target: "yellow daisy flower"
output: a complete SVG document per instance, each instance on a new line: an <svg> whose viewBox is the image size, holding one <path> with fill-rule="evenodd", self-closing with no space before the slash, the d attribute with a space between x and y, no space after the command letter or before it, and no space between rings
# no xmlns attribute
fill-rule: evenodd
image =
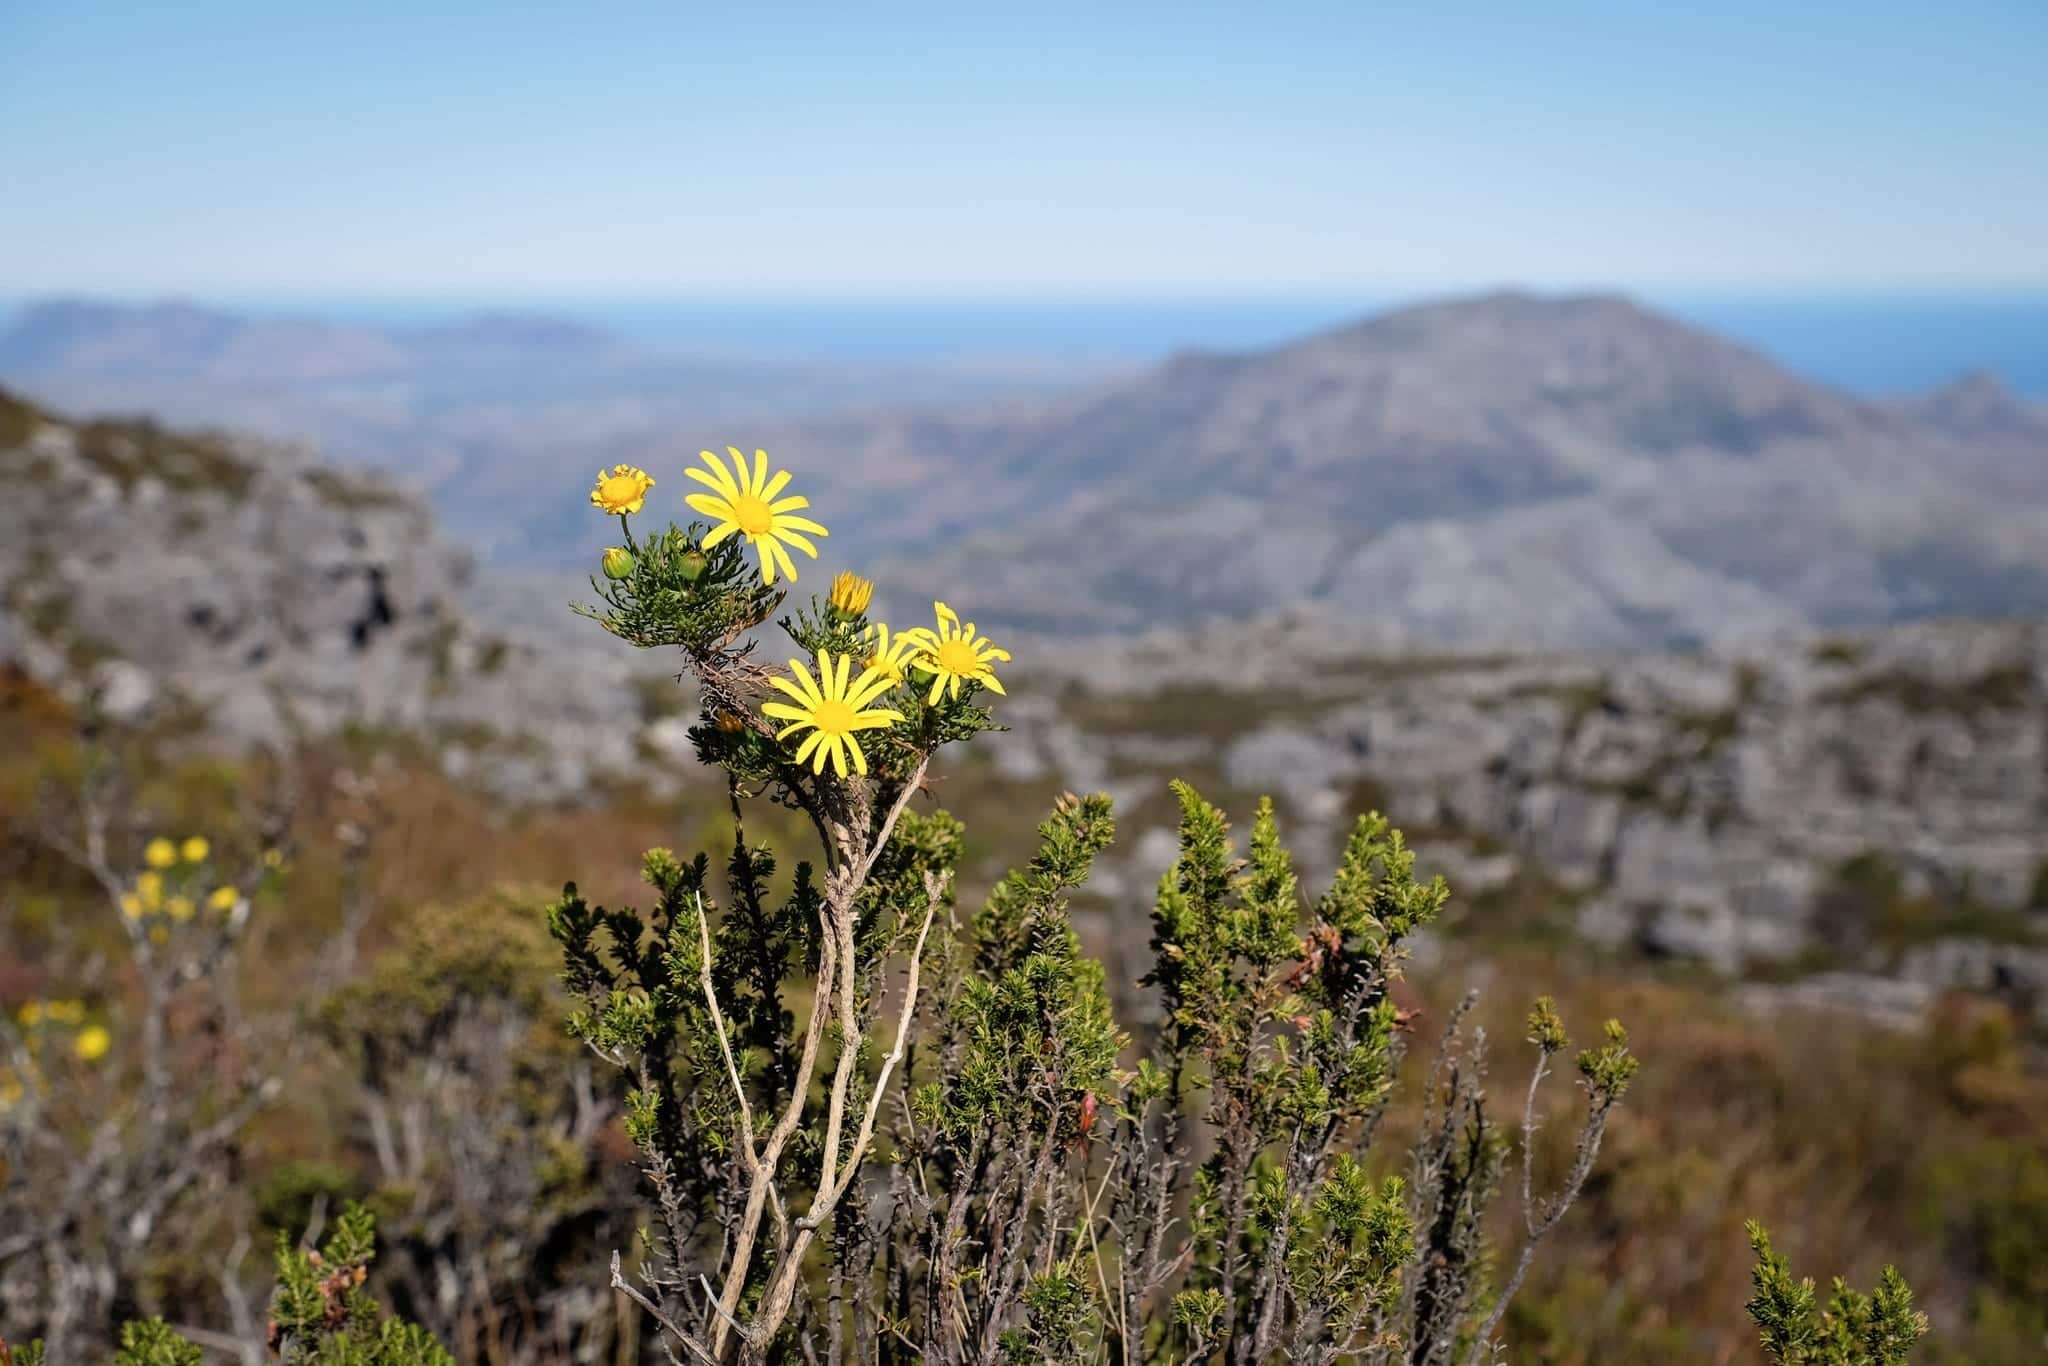
<svg viewBox="0 0 2048 1366"><path fill-rule="evenodd" d="M204 862L210 852L210 842L203 837L194 836L185 840L180 848L180 853L184 861L191 864L198 864Z"/></svg>
<svg viewBox="0 0 2048 1366"><path fill-rule="evenodd" d="M812 730L794 756L798 764L814 757L814 772L822 773L829 757L839 778L847 777L847 751L851 753L854 770L864 776L868 771L867 759L855 736L860 731L885 727L902 720L901 712L867 707L890 687L889 680L875 669L866 669L849 684L851 657L843 653L835 658L830 651L820 650L816 656L818 674L816 682L801 660L792 659L789 667L796 681L777 677L770 683L798 705L772 701L762 705L764 715L789 722L776 736L779 741L807 728Z"/></svg>
<svg viewBox="0 0 2048 1366"><path fill-rule="evenodd" d="M95 1062L106 1055L111 1045L111 1035L105 1027L95 1024L82 1029L74 1040L74 1052L79 1059L88 1062Z"/></svg>
<svg viewBox="0 0 2048 1366"><path fill-rule="evenodd" d="M962 625L956 613L944 602L934 602L937 629L918 628L921 652L912 662L915 668L935 674L927 703L936 705L942 693L957 699L962 681L978 682L1000 695L1006 692L992 671L992 663L1010 661L1010 653L994 646L988 638L978 636L973 622Z"/></svg>
<svg viewBox="0 0 2048 1366"><path fill-rule="evenodd" d="M136 884L136 895L144 910L151 911L159 909L163 902L163 879L158 873L148 872L138 876Z"/></svg>
<svg viewBox="0 0 2048 1366"><path fill-rule="evenodd" d="M891 630L885 623L872 623L862 637L869 647L863 666L887 677L893 687L906 682L906 670L914 658L926 649L925 632L915 629L892 635Z"/></svg>
<svg viewBox="0 0 2048 1366"><path fill-rule="evenodd" d="M144 851L144 860L151 868L160 869L169 868L178 862L178 848L170 839L159 837L150 841Z"/></svg>
<svg viewBox="0 0 2048 1366"><path fill-rule="evenodd" d="M592 505L608 515L638 514L643 508L646 495L655 485L653 478L640 468L618 463L608 474L601 469L590 495Z"/></svg>
<svg viewBox="0 0 2048 1366"><path fill-rule="evenodd" d="M191 919L196 910L195 904L190 897L179 895L168 899L165 905L165 911L173 920L184 921Z"/></svg>
<svg viewBox="0 0 2048 1366"><path fill-rule="evenodd" d="M857 616L865 612L871 601L875 586L873 581L848 571L843 571L835 577L828 598L833 606L849 616Z"/></svg>
<svg viewBox="0 0 2048 1366"><path fill-rule="evenodd" d="M240 894L237 888L230 886L223 886L214 890L207 899L207 906L213 910L223 912L232 910L240 900Z"/></svg>
<svg viewBox="0 0 2048 1366"><path fill-rule="evenodd" d="M757 449L751 469L737 448L727 447L734 464L731 470L717 454L707 450L700 453L710 472L691 467L685 473L714 492L687 496L686 503L694 510L712 519L715 525L702 544L707 550L737 532L759 553L764 583L774 584L778 570L792 583L798 576L785 546L793 546L815 559L819 552L806 535L827 536L827 529L810 519L792 515L810 505L807 498L798 496L776 499L791 477L786 469L770 476L767 452Z"/></svg>

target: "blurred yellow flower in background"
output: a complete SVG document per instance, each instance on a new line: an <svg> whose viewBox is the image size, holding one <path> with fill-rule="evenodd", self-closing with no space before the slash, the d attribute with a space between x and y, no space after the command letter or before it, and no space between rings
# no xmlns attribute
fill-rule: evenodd
<svg viewBox="0 0 2048 1366"><path fill-rule="evenodd" d="M778 677L769 681L797 704L770 701L761 708L765 715L790 722L775 737L779 741L807 728L812 730L795 754L797 764L815 758L814 772L822 773L829 757L839 777L846 778L848 751L855 771L864 776L869 771L866 757L855 736L859 731L885 727L903 720L901 713L887 709L868 709L868 704L890 688L888 678L872 668L865 670L849 684L851 656L820 650L816 655L819 676L815 681L800 659L788 661L795 681Z"/></svg>
<svg viewBox="0 0 2048 1366"><path fill-rule="evenodd" d="M163 880L159 873L147 872L137 877L136 888L136 895L143 909L150 912L161 908L163 896Z"/></svg>
<svg viewBox="0 0 2048 1366"><path fill-rule="evenodd" d="M196 910L195 904L190 897L177 895L169 898L165 905L165 911L173 919L181 922L191 919Z"/></svg>
<svg viewBox="0 0 2048 1366"><path fill-rule="evenodd" d="M144 851L144 860L151 868L166 869L176 864L179 856L176 845L168 838L158 837L149 842Z"/></svg>
<svg viewBox="0 0 2048 1366"><path fill-rule="evenodd" d="M240 899L240 894L237 888L230 886L223 886L214 890L207 899L207 905L213 910L225 912L233 909Z"/></svg>
<svg viewBox="0 0 2048 1366"><path fill-rule="evenodd" d="M34 1028L40 1023L44 1015L44 1004L37 1000L30 1000L17 1009L17 1019L23 1028Z"/></svg>
<svg viewBox="0 0 2048 1366"><path fill-rule="evenodd" d="M86 1027L79 1032L73 1043L75 1055L83 1061L94 1062L105 1056L111 1047L111 1035L105 1027L95 1024Z"/></svg>
<svg viewBox="0 0 2048 1366"><path fill-rule="evenodd" d="M798 577L785 545L794 547L815 559L819 551L806 535L827 536L828 530L813 520L792 515L810 505L807 498L799 496L775 499L791 478L787 470L770 473L767 453L757 448L752 468L736 448L728 447L734 466L730 470L719 456L708 450L699 452L710 472L691 467L685 474L714 492L689 495L685 501L694 510L714 520L714 528L701 544L707 550L735 533L743 536L759 553L764 584L774 584L778 570L792 583Z"/></svg>
<svg viewBox="0 0 2048 1366"><path fill-rule="evenodd" d="M195 864L204 862L210 853L210 842L203 837L194 836L185 840L179 849L184 862Z"/></svg>
<svg viewBox="0 0 2048 1366"><path fill-rule="evenodd" d="M132 893L121 895L119 902L120 908L124 916L130 919L140 919L145 912L141 897Z"/></svg>
<svg viewBox="0 0 2048 1366"><path fill-rule="evenodd" d="M590 496L591 505L610 515L638 514L642 510L647 492L655 486L653 478L640 468L619 463L607 474L601 470Z"/></svg>

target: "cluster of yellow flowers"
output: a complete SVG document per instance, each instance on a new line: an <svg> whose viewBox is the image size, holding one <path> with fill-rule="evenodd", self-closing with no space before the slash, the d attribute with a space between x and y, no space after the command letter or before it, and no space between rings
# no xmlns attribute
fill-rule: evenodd
<svg viewBox="0 0 2048 1366"><path fill-rule="evenodd" d="M161 836L150 841L143 854L147 869L137 877L132 888L120 897L120 909L130 920L143 920L161 915L177 923L192 920L202 903L209 910L225 913L234 910L243 896L233 885L218 885L202 896L197 895L202 884L198 876L211 852L210 842L201 836L191 836L178 843ZM161 925L152 936L161 939Z"/></svg>
<svg viewBox="0 0 2048 1366"><path fill-rule="evenodd" d="M901 722L902 712L874 705L896 687L926 687L921 675L929 678L928 705L936 705L943 695L957 700L964 682L1004 692L991 667L1011 658L943 602L934 602L935 625L895 632L879 621L868 626L862 637L868 648L855 677L850 656L820 649L814 657L815 673L800 660L790 660L790 677L771 680L790 700L764 703L763 714L787 723L776 736L783 741L809 730L794 755L798 764L810 760L819 774L829 760L840 777L869 771L857 734ZM685 503L714 522L702 545L707 549L739 534L758 554L763 582L772 585L779 575L793 584L798 574L787 549L792 546L815 560L819 552L810 537L830 534L824 526L796 514L810 505L806 496L782 496L791 478L788 470L772 470L766 451L756 449L751 464L736 447L728 447L731 463L709 450L699 452L705 469L689 468L686 475L710 491L687 496ZM601 512L622 517L640 512L655 482L644 470L622 463L599 475L589 499ZM829 601L846 616L861 617L872 599L874 583L853 573L840 573L833 582ZM606 550L606 573L614 578L630 571L630 553L616 547Z"/></svg>
<svg viewBox="0 0 2048 1366"><path fill-rule="evenodd" d="M876 704L898 687L925 688L921 675L930 677L927 705L936 705L942 695L957 699L964 682L978 683L1001 695L1005 691L992 666L1012 658L942 602L934 602L935 624L893 633L887 623L871 623L861 635L868 648L859 676L851 676L851 657L821 650L815 655L816 677L798 658L788 661L792 679L772 679L770 683L792 701L764 703L763 715L788 722L775 736L782 741L809 730L795 754L796 762L813 761L814 772L822 773L828 760L840 778L847 777L849 757L854 772L865 776L869 764L857 738L859 732L887 727L904 720L902 712ZM873 582L845 573L835 580L831 603L848 615L859 615L873 595Z"/></svg>
<svg viewBox="0 0 2048 1366"><path fill-rule="evenodd" d="M71 1040L71 1051L81 1061L94 1062L105 1056L111 1046L111 1035L105 1027L96 1023L86 1024L87 1015L84 1003L75 999L32 1000L17 1008L16 1019L25 1032L38 1033L59 1029L75 1030Z"/></svg>
<svg viewBox="0 0 2048 1366"><path fill-rule="evenodd" d="M737 533L757 552L764 582L772 585L779 574L792 583L798 577L788 549L793 546L815 560L819 551L809 537L830 535L824 526L796 514L810 505L805 496L779 497L791 478L787 470L771 472L766 451L756 449L751 465L736 447L728 447L731 464L709 449L699 453L707 469L690 468L685 473L710 491L686 497L687 506L711 519L714 526L701 545L708 550ZM639 513L656 482L644 469L620 463L608 473L601 471L589 497L592 505L608 515L623 517ZM624 548L612 547L605 552L606 574L621 578L632 562Z"/></svg>

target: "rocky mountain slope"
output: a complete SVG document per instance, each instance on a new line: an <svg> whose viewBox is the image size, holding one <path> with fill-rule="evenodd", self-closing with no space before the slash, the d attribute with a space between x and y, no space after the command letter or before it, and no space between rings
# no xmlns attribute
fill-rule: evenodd
<svg viewBox="0 0 2048 1366"><path fill-rule="evenodd" d="M1798 379L1752 351L1613 298L1499 294L1400 311L1262 354L1184 356L1138 379L1052 405L801 424L779 440L808 463L829 455L837 504L859 499L866 514L849 519L862 548L920 587L972 583L993 619L1118 629L1312 603L1328 610L1331 632L1439 645L1604 646L1687 643L1797 627L1850 625L1949 613L1999 614L2048 608L2048 418L1982 377L1922 402L1871 403Z"/></svg>
<svg viewBox="0 0 2048 1366"><path fill-rule="evenodd" d="M442 538L430 508L372 476L323 466L304 448L244 438L179 432L148 423L68 420L0 390L0 661L127 721L178 714L221 737L269 744L300 728L322 734L352 726L427 734L452 761L505 789L530 797L580 790L595 772L624 769L634 762L634 735L615 719L633 708L627 660L597 640L580 660L577 684L539 665L540 644L475 624L463 606L472 576L471 557Z"/></svg>

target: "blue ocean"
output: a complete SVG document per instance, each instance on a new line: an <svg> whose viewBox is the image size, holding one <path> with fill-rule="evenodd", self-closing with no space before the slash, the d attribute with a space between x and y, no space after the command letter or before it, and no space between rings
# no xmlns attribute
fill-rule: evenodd
<svg viewBox="0 0 2048 1366"><path fill-rule="evenodd" d="M680 351L865 362L971 360L1143 363L1184 348L1243 350L1266 347L1421 299L1414 295L1321 293L1196 299L1061 298L924 300L797 297L492 298L382 299L318 296L203 299L224 308L382 325L427 325L478 312L517 311L571 319L621 332L649 344ZM1755 347L1806 377L1869 396L1927 391L1972 370L1991 371L2017 392L2048 400L2048 290L1998 294L1638 293L1640 301ZM0 300L0 326L15 303Z"/></svg>

